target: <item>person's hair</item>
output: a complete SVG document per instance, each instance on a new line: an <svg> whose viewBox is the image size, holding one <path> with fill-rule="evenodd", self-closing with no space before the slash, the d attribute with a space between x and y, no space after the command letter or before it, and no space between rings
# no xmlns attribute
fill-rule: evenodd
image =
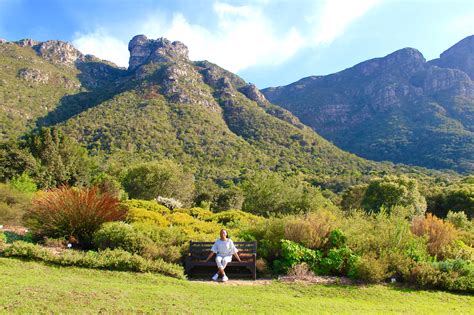
<svg viewBox="0 0 474 315"><path fill-rule="evenodd" d="M226 238L229 239L230 237L228 231L225 229L221 229L220 232L225 231L226 233Z"/></svg>

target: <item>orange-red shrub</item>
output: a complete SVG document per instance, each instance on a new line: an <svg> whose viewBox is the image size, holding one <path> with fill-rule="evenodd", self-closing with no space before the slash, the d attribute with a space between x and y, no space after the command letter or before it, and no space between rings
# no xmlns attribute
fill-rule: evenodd
<svg viewBox="0 0 474 315"><path fill-rule="evenodd" d="M49 191L41 195L33 201L33 206L26 212L26 219L34 234L40 237L46 236L55 238L60 237L65 237L78 242L84 246L88 246L91 242L93 233L98 230L102 223L112 221L121 220L125 218L126 210L120 206L120 201L115 197L107 193L100 193L96 187L90 188L78 188L60 187Z"/></svg>
<svg viewBox="0 0 474 315"><path fill-rule="evenodd" d="M411 225L411 229L412 233L418 236L426 236L428 239L428 250L431 255L435 255L439 257L443 257L446 249L448 245L452 243L457 237L457 232L455 228L452 224L436 217L429 213L425 217L421 216L414 218Z"/></svg>

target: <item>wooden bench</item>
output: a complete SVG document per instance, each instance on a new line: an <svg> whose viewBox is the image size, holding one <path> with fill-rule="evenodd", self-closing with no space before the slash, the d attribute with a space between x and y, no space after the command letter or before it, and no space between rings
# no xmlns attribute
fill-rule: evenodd
<svg viewBox="0 0 474 315"><path fill-rule="evenodd" d="M214 255L207 263L205 260L209 255L214 242L196 242L190 241L188 257L186 257L185 266L186 273L189 275L194 267L206 267L210 266L217 267ZM232 261L227 264L226 271L228 267L244 267L250 271L253 279L256 280L256 256L257 244L255 240L250 242L234 242L234 244L238 250L238 252L241 262L237 261L235 257L233 257Z"/></svg>

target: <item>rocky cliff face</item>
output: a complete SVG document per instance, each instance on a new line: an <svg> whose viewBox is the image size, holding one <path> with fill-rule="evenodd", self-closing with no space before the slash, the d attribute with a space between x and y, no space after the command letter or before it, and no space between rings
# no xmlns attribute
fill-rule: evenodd
<svg viewBox="0 0 474 315"><path fill-rule="evenodd" d="M133 37L129 44L128 48L130 53L129 66L129 71L133 71L140 66L152 62L159 63L180 60L184 61L188 60L188 48L182 43L178 41L172 42L164 38L159 38L155 40L149 39L143 35L138 35Z"/></svg>
<svg viewBox="0 0 474 315"><path fill-rule="evenodd" d="M474 81L472 81L474 53L474 36L463 40L442 54L439 59L428 62L418 50L410 48L404 48L382 58L377 58L363 62L353 67L332 75L308 77L287 86L264 89L263 94L272 102L289 110L303 122L343 149L373 160L387 160L436 168L450 168L465 172L474 171Z"/></svg>

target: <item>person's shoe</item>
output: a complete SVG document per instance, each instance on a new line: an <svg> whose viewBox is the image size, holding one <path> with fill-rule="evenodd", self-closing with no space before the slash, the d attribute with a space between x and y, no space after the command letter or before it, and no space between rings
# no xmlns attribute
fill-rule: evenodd
<svg viewBox="0 0 474 315"><path fill-rule="evenodd" d="M223 282L225 282L229 280L227 276L225 274L222 279Z"/></svg>
<svg viewBox="0 0 474 315"><path fill-rule="evenodd" d="M219 274L217 272L212 278L212 280L217 281L218 279Z"/></svg>

